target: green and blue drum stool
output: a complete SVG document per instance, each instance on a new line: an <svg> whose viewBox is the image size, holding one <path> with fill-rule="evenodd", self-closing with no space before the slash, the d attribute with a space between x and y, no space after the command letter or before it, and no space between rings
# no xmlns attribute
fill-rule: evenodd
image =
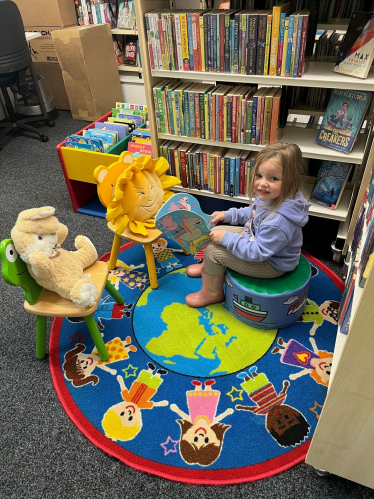
<svg viewBox="0 0 374 499"><path fill-rule="evenodd" d="M311 279L311 266L305 257L301 254L299 263L296 269L277 278L271 279L262 279L244 276L227 268L225 280L225 296L226 304L230 312L241 321L256 328L267 329L283 328L297 321L303 313Z"/></svg>

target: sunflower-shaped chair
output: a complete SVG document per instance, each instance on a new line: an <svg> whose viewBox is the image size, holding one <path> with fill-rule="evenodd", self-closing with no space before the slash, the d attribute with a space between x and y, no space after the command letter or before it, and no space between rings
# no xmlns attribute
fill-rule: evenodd
<svg viewBox="0 0 374 499"><path fill-rule="evenodd" d="M165 201L174 194L168 188L180 184L180 179L164 174L170 167L165 158L152 159L148 156L144 156L134 159L131 153L124 151L118 161L108 166L98 166L94 172L94 179L98 186L98 196L101 202L107 209L108 229L114 233L114 237L109 264L109 270L115 269L121 242L124 239L143 245L145 253L151 288L157 290L158 284L155 263L151 245L163 235L155 226L154 218Z"/></svg>

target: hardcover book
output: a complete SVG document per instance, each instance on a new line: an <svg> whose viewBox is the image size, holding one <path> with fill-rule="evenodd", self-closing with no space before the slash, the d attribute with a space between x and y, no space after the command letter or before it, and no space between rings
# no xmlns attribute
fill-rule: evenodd
<svg viewBox="0 0 374 499"><path fill-rule="evenodd" d="M371 92L365 91L337 89L333 89L319 130L316 139L317 143L330 148L347 153L351 152L359 132L371 99Z"/></svg>
<svg viewBox="0 0 374 499"><path fill-rule="evenodd" d="M345 35L339 48L339 53L334 70L336 72L341 73L360 78L367 78L374 56L374 14L371 12L354 12L351 18Z"/></svg>
<svg viewBox="0 0 374 499"><path fill-rule="evenodd" d="M310 197L311 202L324 206L331 209L336 209L340 200L346 183L353 166L353 164L329 161L324 161L317 175Z"/></svg>

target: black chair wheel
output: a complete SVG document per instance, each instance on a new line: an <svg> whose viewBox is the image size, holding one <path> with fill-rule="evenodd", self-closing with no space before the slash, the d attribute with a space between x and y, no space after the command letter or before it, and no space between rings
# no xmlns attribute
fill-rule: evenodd
<svg viewBox="0 0 374 499"><path fill-rule="evenodd" d="M44 142L48 142L49 139L47 135L41 135L41 141Z"/></svg>
<svg viewBox="0 0 374 499"><path fill-rule="evenodd" d="M53 127L55 126L55 122L53 120L49 120L47 123L47 124L49 127Z"/></svg>

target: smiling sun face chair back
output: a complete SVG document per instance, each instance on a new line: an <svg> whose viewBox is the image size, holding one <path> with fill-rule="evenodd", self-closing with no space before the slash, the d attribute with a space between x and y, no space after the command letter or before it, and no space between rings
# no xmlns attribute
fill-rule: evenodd
<svg viewBox="0 0 374 499"><path fill-rule="evenodd" d="M151 288L155 290L158 286L154 257L151 245L163 235L155 226L154 217L167 199L173 195L168 188L180 184L180 180L164 173L169 169L169 165L165 158L152 159L148 156L144 156L134 159L131 153L125 151L120 156L119 160L107 167L103 166L97 167L94 172L94 179L98 186L98 196L101 202L107 209L108 229L114 233L114 237L109 264L109 270L115 269L122 238L143 245L145 252Z"/></svg>
<svg viewBox="0 0 374 499"><path fill-rule="evenodd" d="M120 305L124 303L124 299L108 280L108 267L105 262L97 261L85 270L96 284L98 291L97 301L90 307L83 309L78 307L71 301L61 297L56 293L41 287L30 274L25 263L18 254L11 239L4 239L0 244L0 257L3 279L10 285L22 287L25 300L24 307L26 311L37 316L36 355L39 359L44 358L46 353L46 317L82 317L86 323L100 357L103 361L108 360L109 355L93 315L99 303L104 288L115 300Z"/></svg>

